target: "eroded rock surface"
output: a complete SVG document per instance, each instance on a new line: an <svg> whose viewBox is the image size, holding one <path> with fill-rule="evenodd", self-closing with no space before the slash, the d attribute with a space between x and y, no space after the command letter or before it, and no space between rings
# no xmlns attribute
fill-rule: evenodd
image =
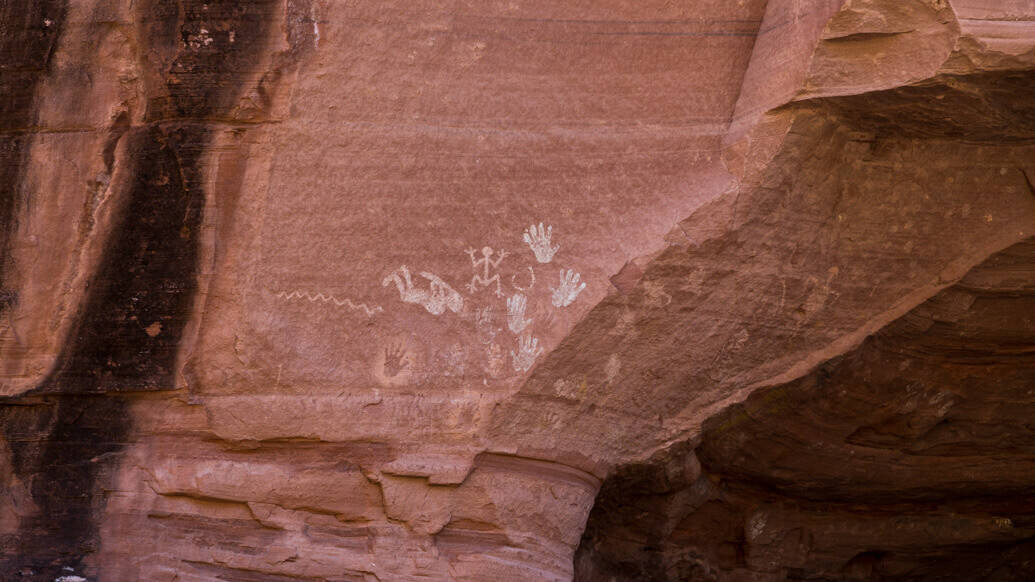
<svg viewBox="0 0 1035 582"><path fill-rule="evenodd" d="M1035 577L1035 393L1035 4L1027 0L781 0L585 3L50 0L0 4L0 228L0 578L116 580L1025 580Z"/></svg>

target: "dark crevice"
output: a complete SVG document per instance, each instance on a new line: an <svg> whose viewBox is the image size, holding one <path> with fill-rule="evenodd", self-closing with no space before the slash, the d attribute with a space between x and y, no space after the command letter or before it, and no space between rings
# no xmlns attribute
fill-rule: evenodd
<svg viewBox="0 0 1035 582"><path fill-rule="evenodd" d="M1035 143L1035 101L1031 97L1035 81L1035 71L997 71L963 75L940 75L913 85L847 96L816 99L832 108L845 123L861 131L873 133L879 138L899 137L951 139L970 144L1027 145Z"/></svg>

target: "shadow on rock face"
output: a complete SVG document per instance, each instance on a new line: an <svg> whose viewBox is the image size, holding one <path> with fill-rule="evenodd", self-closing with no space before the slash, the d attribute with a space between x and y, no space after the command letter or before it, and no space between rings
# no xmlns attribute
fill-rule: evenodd
<svg viewBox="0 0 1035 582"><path fill-rule="evenodd" d="M1026 580L1035 577L1035 506L1030 494L1035 482L1035 436L1030 427L1035 411L1029 392L1035 383L1035 324L1022 314L1035 313L1035 241L1029 239L993 256L960 281L866 340L860 347L794 382L758 391L706 424L701 443L693 452L672 452L639 467L625 467L603 485L576 559L577 580L813 580ZM704 474L696 479L672 480L672 467L697 454Z"/></svg>

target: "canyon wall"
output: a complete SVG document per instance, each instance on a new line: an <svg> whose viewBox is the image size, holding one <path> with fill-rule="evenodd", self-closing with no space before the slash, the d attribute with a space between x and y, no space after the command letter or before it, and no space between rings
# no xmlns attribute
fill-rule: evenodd
<svg viewBox="0 0 1035 582"><path fill-rule="evenodd" d="M1025 580L1035 578L1035 33L1035 2L1028 0L455 1L257 0L6 0L0 4L0 509L0 579L33 581L544 580Z"/></svg>

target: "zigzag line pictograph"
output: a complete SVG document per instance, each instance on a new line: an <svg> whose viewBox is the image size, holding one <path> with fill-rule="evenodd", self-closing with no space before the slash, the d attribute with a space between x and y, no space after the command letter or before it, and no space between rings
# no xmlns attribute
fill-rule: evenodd
<svg viewBox="0 0 1035 582"><path fill-rule="evenodd" d="M333 303L336 307L347 307L352 310L362 310L369 317L384 311L380 306L369 307L364 303L358 304L347 298L343 299L339 299L333 295L329 294L318 293L314 294L309 292L296 289L290 292L284 291L276 292L275 297L286 300L295 300L306 299L311 302Z"/></svg>

